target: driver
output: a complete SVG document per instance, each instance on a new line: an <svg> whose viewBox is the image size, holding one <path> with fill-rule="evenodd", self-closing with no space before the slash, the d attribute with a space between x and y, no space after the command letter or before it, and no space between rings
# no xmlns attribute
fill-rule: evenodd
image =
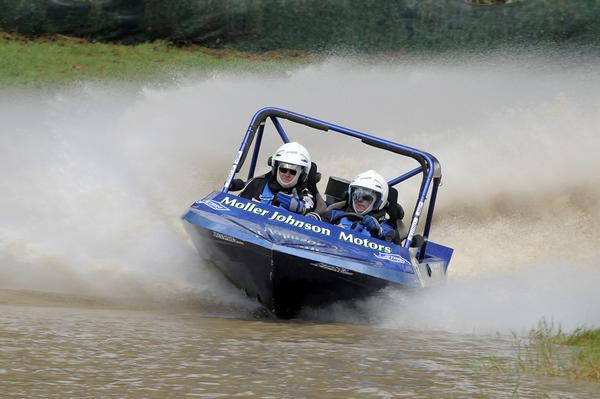
<svg viewBox="0 0 600 399"><path fill-rule="evenodd" d="M347 199L342 209L331 209L322 215L323 219L330 222L339 218L336 224L341 227L351 229L364 235L388 241L394 241L398 234L396 229L385 217L385 206L387 205L388 191L389 191L387 182L380 174L373 170L369 170L358 175L350 182ZM339 217L345 213L349 216Z"/></svg>
<svg viewBox="0 0 600 399"><path fill-rule="evenodd" d="M311 166L311 161L309 153L305 147L296 142L291 142L282 145L276 150L271 159L272 170L266 174L252 179L244 188L239 196L275 206L280 206L292 212L303 214L313 211L315 204L315 199L318 194L316 190L316 184L309 188L308 177Z"/></svg>

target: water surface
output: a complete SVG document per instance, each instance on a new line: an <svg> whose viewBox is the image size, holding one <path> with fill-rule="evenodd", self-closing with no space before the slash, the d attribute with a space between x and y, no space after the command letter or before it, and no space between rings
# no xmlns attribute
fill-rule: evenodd
<svg viewBox="0 0 600 399"><path fill-rule="evenodd" d="M470 397L600 398L598 383L544 377L511 369L516 357L513 335L521 336L543 319L567 329L600 326L597 288L600 284L600 189L597 176L600 159L592 154L600 145L600 63L591 57L584 59L567 54L514 56L496 56L440 60L397 60L380 63L334 59L280 74L213 75L191 77L158 87L87 84L55 90L0 91L0 180L3 184L0 206L0 389L5 397L392 397L455 398ZM180 216L193 201L222 185L251 115L262 106L279 106L426 150L439 158L444 172L431 239L456 248L446 287L414 295L389 290L366 300L303 311L303 321L277 322L265 319L256 303L246 298L200 259L181 226ZM305 137L291 127L288 133L306 144L323 174L349 177L373 166L389 179L401 174L403 165L374 151L320 133ZM402 190L399 199L411 211L410 190ZM264 157L279 144L267 141Z"/></svg>

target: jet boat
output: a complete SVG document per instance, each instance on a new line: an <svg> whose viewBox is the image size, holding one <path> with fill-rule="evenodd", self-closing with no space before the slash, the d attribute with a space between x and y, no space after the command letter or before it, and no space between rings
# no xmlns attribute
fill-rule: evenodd
<svg viewBox="0 0 600 399"><path fill-rule="evenodd" d="M264 108L254 114L222 188L195 202L182 217L185 227L201 257L213 265L249 296L255 298L276 318L294 318L303 307L317 307L340 301L367 297L386 287L411 290L437 285L445 281L453 249L429 240L435 203L442 175L440 165L436 158L426 152L360 132L279 108ZM404 212L397 202L397 191L394 187L416 176L421 176L421 182L415 196L415 207L400 244L375 239L308 216L290 212L285 209L245 199L236 195L254 175L259 156L261 144L267 123L283 142L291 142L282 122L286 124L299 124L331 134L338 134L359 140L363 144L407 158L417 166L387 182L390 190L386 210L390 219L401 226ZM326 206L342 198L349 182L343 178L330 176L325 192ZM321 177L314 162L308 176L316 183ZM235 177L239 175L250 153L246 180Z"/></svg>

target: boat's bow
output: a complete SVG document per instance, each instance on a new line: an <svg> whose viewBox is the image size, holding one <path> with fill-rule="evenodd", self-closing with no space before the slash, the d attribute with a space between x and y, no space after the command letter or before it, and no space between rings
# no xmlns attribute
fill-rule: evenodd
<svg viewBox="0 0 600 399"><path fill-rule="evenodd" d="M391 283L409 287L423 287L422 277L408 250L400 246L363 236L327 223L222 192L214 192L204 199L193 204L183 218L187 229L203 257L212 262L235 284L276 312L284 312L305 304L317 304L367 295Z"/></svg>

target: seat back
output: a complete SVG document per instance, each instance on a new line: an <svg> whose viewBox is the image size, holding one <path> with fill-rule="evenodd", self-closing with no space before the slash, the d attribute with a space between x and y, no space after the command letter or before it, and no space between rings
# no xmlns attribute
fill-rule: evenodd
<svg viewBox="0 0 600 399"><path fill-rule="evenodd" d="M394 243L399 244L405 239L408 233L408 230L402 220L404 216L404 211L402 207L398 202L398 193L396 189L392 187L389 187L388 198L388 204L385 208L385 210L388 215L390 219L389 222L392 226L396 226L397 234L393 241Z"/></svg>
<svg viewBox="0 0 600 399"><path fill-rule="evenodd" d="M397 222L402 220L404 216L404 211L402 207L398 202L398 194L397 190L393 187L389 187L388 196L388 205L385 207L386 211L390 218L390 220L395 226Z"/></svg>
<svg viewBox="0 0 600 399"><path fill-rule="evenodd" d="M317 171L317 165L313 162L311 162L311 167L308 174L307 183L309 185L314 185L315 187L314 188L316 189L316 184L320 181L321 177L321 173Z"/></svg>
<svg viewBox="0 0 600 399"><path fill-rule="evenodd" d="M348 188L350 181L345 179L333 176L330 176L325 190L326 202L330 204L336 203L342 201L347 200Z"/></svg>
<svg viewBox="0 0 600 399"><path fill-rule="evenodd" d="M315 196L315 207L314 212L321 214L320 213L324 212L327 206L325 202L320 194L318 190L317 185L321 178L321 173L317 169L317 165L313 162L311 162L311 167L308 174L307 181L307 187Z"/></svg>

